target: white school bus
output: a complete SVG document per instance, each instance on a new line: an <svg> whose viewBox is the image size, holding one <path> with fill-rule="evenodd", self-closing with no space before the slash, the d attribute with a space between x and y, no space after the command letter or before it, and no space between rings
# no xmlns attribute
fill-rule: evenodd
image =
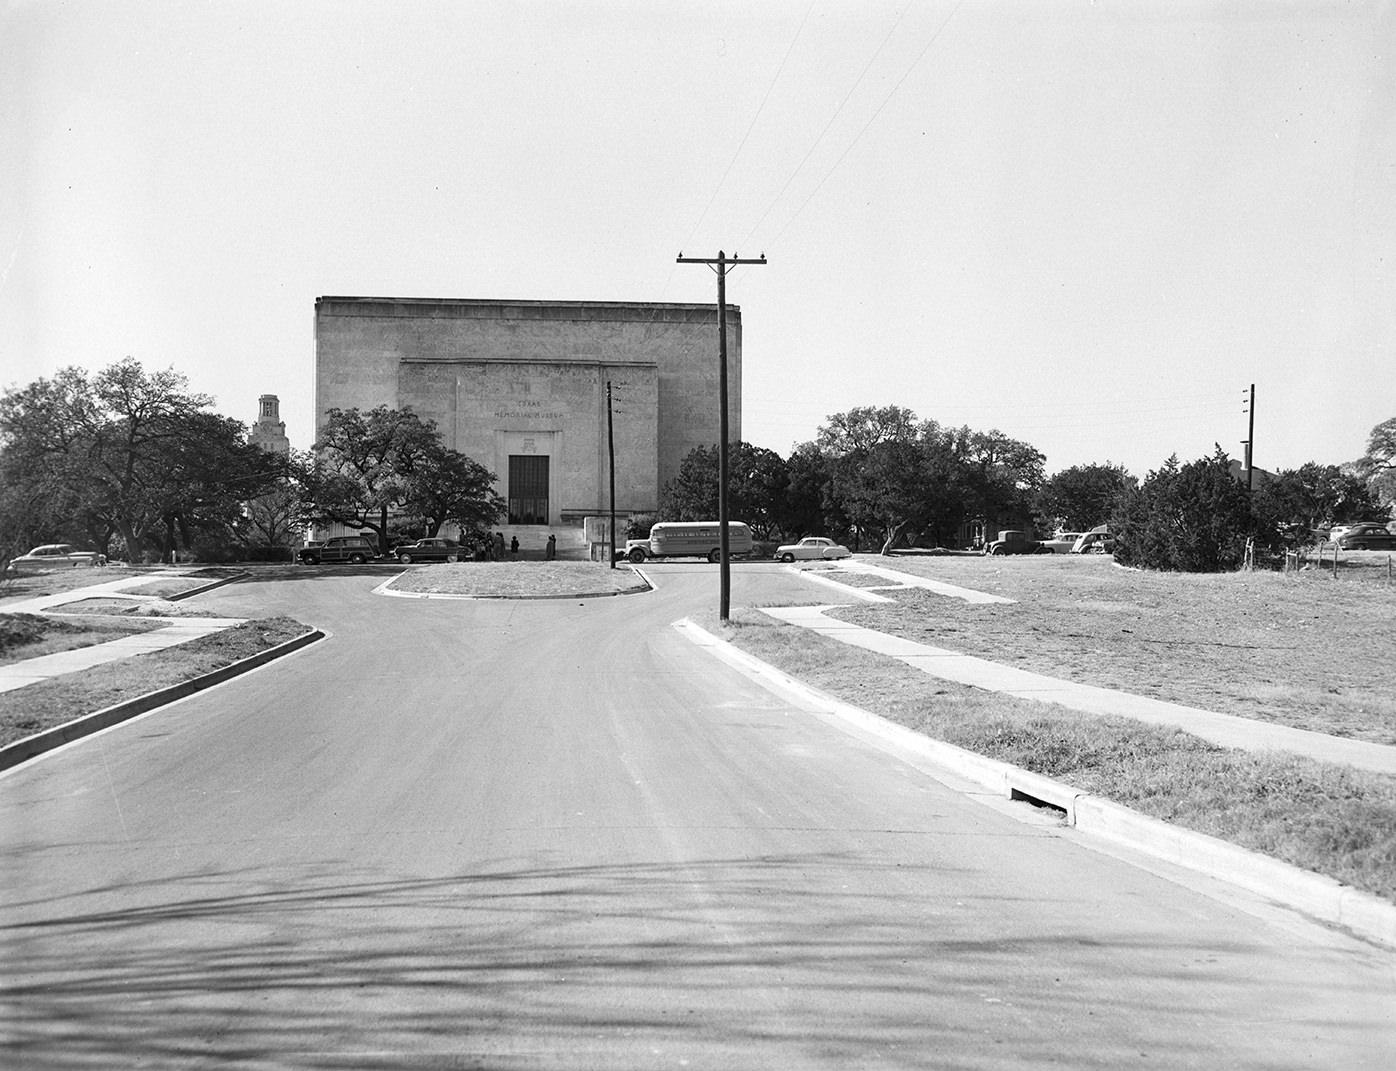
<svg viewBox="0 0 1396 1071"><path fill-rule="evenodd" d="M720 529L718 521L698 521L694 522L660 522L653 525L648 540L628 540L624 556L637 565L649 558L690 557L703 557L714 564L720 561ZM729 521L727 525L729 550L731 556L749 554L753 548L753 538L750 528L743 522Z"/></svg>

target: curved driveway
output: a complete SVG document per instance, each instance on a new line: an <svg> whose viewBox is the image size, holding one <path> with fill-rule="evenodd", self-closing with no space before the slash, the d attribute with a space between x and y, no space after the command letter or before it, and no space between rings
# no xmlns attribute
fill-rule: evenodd
<svg viewBox="0 0 1396 1071"><path fill-rule="evenodd" d="M666 564L650 569L660 588L647 596L539 602L401 600L372 596L383 572L296 574L221 589L197 600L213 614L245 617L283 611L333 634L307 651L0 776L5 1067L530 1068L1037 1068L1041 1067L1386 1068L1396 1047L1394 958L1353 942L1260 917L1080 846L1042 821L1025 821L948 788L907 763L788 706L683 640L668 624L717 600L714 568ZM814 600L798 578L772 566L734 568L733 605Z"/></svg>

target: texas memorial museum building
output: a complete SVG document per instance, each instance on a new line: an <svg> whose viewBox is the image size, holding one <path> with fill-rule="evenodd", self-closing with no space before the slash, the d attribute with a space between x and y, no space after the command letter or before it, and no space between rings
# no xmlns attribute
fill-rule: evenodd
<svg viewBox="0 0 1396 1071"><path fill-rule="evenodd" d="M701 304L354 297L319 297L315 307L315 398L317 430L331 408L408 408L436 424L446 444L496 472L511 527L580 527L584 518L609 514L607 383L611 384L615 463L615 503L617 515L655 511L661 489L693 447L715 445L719 438L718 306ZM732 442L741 439L741 310L727 306L729 433Z"/></svg>

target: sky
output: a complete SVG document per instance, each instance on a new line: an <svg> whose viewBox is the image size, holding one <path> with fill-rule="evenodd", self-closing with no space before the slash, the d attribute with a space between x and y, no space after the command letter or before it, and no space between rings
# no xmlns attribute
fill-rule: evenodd
<svg viewBox="0 0 1396 1071"><path fill-rule="evenodd" d="M1373 425L1396 415L1396 3L1332 0L924 0L421 2L87 2L0 0L0 387L19 386L73 364L94 371L130 355L149 369L176 368L222 412L251 424L260 394L277 394L293 446L314 441L313 301L322 295L715 303L714 272L675 258L765 254L768 264L732 269L726 290L743 323L742 438L785 455L836 411L895 403L943 425L999 430L1044 452L1047 471L1111 461L1142 477L1174 454L1186 462L1221 448L1240 458L1254 416L1254 464L1270 470L1359 458Z"/></svg>

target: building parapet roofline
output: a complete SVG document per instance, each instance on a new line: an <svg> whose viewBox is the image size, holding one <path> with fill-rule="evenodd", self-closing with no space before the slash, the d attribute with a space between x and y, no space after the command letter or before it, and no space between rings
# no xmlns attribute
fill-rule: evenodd
<svg viewBox="0 0 1396 1071"><path fill-rule="evenodd" d="M503 300L499 299L342 296L326 295L316 298L316 316L377 317L415 317L523 320L577 320L693 323L717 321L716 304L694 303L584 301ZM740 320L740 306L728 304L727 311L734 322Z"/></svg>

